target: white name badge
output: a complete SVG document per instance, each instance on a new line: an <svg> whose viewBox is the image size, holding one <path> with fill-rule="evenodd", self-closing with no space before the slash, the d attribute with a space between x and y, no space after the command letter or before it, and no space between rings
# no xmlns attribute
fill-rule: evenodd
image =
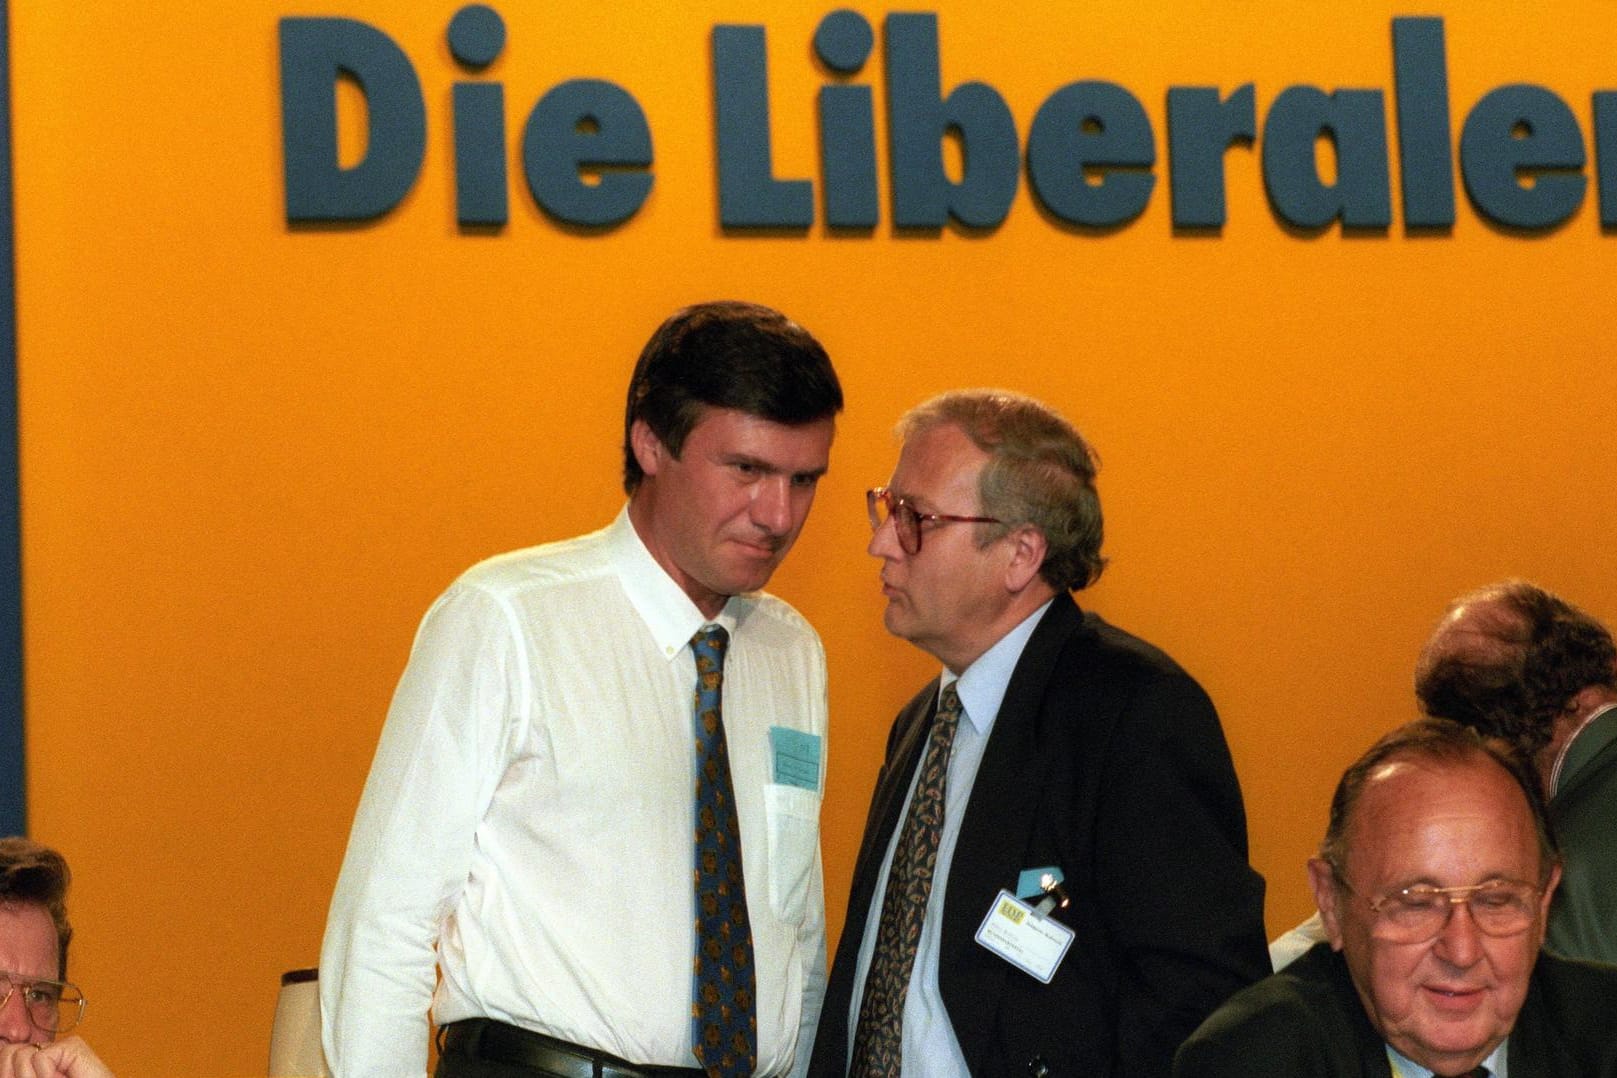
<svg viewBox="0 0 1617 1078"><path fill-rule="evenodd" d="M1049 983L1076 935L1073 930L1040 914L1006 890L1001 889L975 936L977 942L1043 983Z"/></svg>

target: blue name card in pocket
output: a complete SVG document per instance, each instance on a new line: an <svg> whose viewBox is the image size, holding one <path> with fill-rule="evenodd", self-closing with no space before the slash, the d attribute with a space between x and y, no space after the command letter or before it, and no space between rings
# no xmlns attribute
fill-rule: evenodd
<svg viewBox="0 0 1617 1078"><path fill-rule="evenodd" d="M774 726L769 730L773 759L773 782L819 793L821 765L821 738L817 735L783 726Z"/></svg>

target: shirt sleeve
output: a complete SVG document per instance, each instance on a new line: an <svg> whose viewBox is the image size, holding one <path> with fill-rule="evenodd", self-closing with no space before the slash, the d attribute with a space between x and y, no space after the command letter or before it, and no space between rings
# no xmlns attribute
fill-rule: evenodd
<svg viewBox="0 0 1617 1078"><path fill-rule="evenodd" d="M806 913L799 934L799 956L803 964L802 1005L792 1072L793 1078L804 1078L808 1074L827 985L826 933L822 850L816 847ZM824 652L816 637L816 679L814 705L818 712L822 741L820 786L823 799L829 752L828 689Z"/></svg>
<svg viewBox="0 0 1617 1078"><path fill-rule="evenodd" d="M513 725L526 720L528 672L520 642L520 624L510 609L485 591L462 582L451 588L425 615L391 706L356 816L326 926L320 965L323 1041L334 1078L401 1078L426 1075L430 1004L435 982L436 951L441 929L465 881L472 856L474 832L492 799Z"/></svg>
<svg viewBox="0 0 1617 1078"><path fill-rule="evenodd" d="M826 989L827 971L822 865L817 851L813 873L808 908L799 936L799 951L803 967L802 1007L792 1071L794 1078L804 1078L808 1072Z"/></svg>

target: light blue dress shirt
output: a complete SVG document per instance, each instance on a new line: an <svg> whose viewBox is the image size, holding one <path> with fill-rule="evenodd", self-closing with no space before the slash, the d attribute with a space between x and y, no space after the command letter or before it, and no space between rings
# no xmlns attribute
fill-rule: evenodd
<svg viewBox="0 0 1617 1078"><path fill-rule="evenodd" d="M1386 1051L1395 1078L1436 1078L1433 1071L1409 1060L1388 1044ZM1488 1069L1492 1078L1508 1078L1507 1057L1508 1036L1481 1064Z"/></svg>
<svg viewBox="0 0 1617 1078"><path fill-rule="evenodd" d="M998 641L957 678L946 669L941 676L939 691L954 683L964 711L952 745L945 796L945 810L935 874L904 1009L902 1027L902 1078L937 1078L967 1075L967 1066L949 1020L938 985L938 959L946 887L955 845L974 781L1011 677L1031 634L1050 605L1047 601ZM853 984L848 1029L856 1030L865 984L879 930L881 910L895 850L916 784L914 776L882 865L868 914ZM850 1063L855 1037L849 1036Z"/></svg>

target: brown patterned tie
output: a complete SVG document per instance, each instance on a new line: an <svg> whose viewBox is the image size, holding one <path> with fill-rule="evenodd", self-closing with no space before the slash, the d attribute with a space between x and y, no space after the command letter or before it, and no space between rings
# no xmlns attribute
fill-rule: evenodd
<svg viewBox="0 0 1617 1078"><path fill-rule="evenodd" d="M707 626L691 640L698 675L694 700L697 775L694 884L696 953L693 967L692 1034L694 1055L712 1078L736 1078L752 1074L756 1064L757 1044L753 947L745 894L740 830L735 806L722 715L722 672L728 637L724 627Z"/></svg>
<svg viewBox="0 0 1617 1078"><path fill-rule="evenodd" d="M867 976L856 1029L850 1075L854 1078L900 1075L903 1011L935 871L944 814L947 773L952 744L962 710L953 682L943 692L889 873L875 944Z"/></svg>

